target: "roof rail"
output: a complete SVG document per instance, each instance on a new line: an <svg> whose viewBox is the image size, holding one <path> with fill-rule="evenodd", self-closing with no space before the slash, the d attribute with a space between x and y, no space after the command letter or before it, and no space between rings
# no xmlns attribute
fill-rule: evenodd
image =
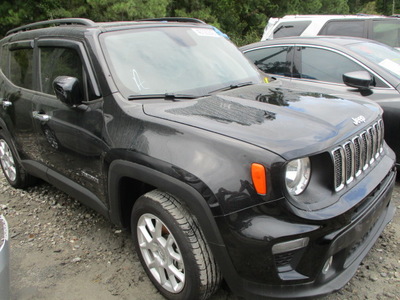
<svg viewBox="0 0 400 300"><path fill-rule="evenodd" d="M65 25L70 24L68 25L76 24L74 25L92 26L96 23L89 19L81 18L61 18L63 19L58 19L43 21L41 21L33 23L18 27L14 29L10 30L6 33L6 36L20 31L24 31L48 25Z"/></svg>
<svg viewBox="0 0 400 300"><path fill-rule="evenodd" d="M181 17L165 17L161 18L157 18L141 19L137 21L155 21L172 22L185 22L198 23L205 24L205 22L201 20L195 18Z"/></svg>

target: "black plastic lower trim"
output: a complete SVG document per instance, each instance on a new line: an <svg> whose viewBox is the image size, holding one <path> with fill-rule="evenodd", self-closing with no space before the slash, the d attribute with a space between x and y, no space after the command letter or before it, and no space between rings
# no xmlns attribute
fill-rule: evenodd
<svg viewBox="0 0 400 300"><path fill-rule="evenodd" d="M22 163L23 168L30 174L34 176L42 179L53 185L57 188L61 190L75 198L85 205L93 209L109 219L108 209L104 203L93 193L75 182L60 174L48 168L44 165L38 162L30 160L23 160Z"/></svg>

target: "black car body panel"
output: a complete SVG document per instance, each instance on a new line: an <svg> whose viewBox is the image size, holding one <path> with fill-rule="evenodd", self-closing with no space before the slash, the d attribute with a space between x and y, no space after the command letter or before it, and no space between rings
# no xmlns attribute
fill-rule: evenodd
<svg viewBox="0 0 400 300"><path fill-rule="evenodd" d="M72 25L68 25L34 30L24 27L11 33L1 41L0 104L0 150L6 141L25 172L47 181L70 194L122 227L129 227L131 215L137 199L148 192L157 189L179 198L199 225L228 286L239 295L251 299L255 296L282 298L314 296L329 293L342 287L353 275L361 261L394 214L390 201L396 174L394 153L383 140L382 111L377 104L360 98L351 100L308 90L294 91L278 82L263 85L257 69L251 66L235 47L204 23L147 21L115 23L96 23L85 21L79 25ZM233 54L229 64L238 61L237 68L244 74L242 78L205 86L191 88L188 97L179 98L187 86L175 91L159 86L161 81L150 81L135 63L138 59L115 66L118 50L107 44L107 38L153 31L161 32L183 47L184 58L197 39L211 38L214 46ZM300 192L290 190L293 162L304 163L306 182ZM74 89L60 88L66 95L55 97L49 83L59 88L62 82L80 83L82 99L71 96ZM20 55L32 56L32 65L28 72L20 73L9 67L15 63L19 49L23 50ZM259 191L251 170L254 163L264 166L264 192ZM214 78L225 78L224 68L216 68L216 73L193 80L191 84ZM148 53L132 46L132 50L146 58ZM83 64L72 70L76 61ZM47 61L47 68L37 66ZM124 79L133 86L131 92ZM127 73L124 78L116 69ZM207 68L218 65L215 60ZM3 164L6 159L3 154L0 158ZM171 77L177 75L168 70Z"/></svg>
<svg viewBox="0 0 400 300"><path fill-rule="evenodd" d="M229 252L235 263L236 269L243 280L231 285L239 289L243 289L248 293L246 297L250 299L254 297L265 296L272 298L299 298L316 296L340 289L355 273L363 257L373 245L383 227L392 219L395 209L389 204L391 195L384 190L393 185L393 173L386 180L382 190L373 190L378 194L374 197L369 196L361 217L357 209L353 209L345 216L349 223L345 227L334 229L333 223L324 230L327 221L308 223L304 224L302 218L292 219L290 223L281 220L286 217L279 215L279 203L255 208L238 214L229 218L235 220L234 225L228 220L220 221L219 228L225 228L224 235ZM272 255L272 249L266 245L268 240L285 240L286 236L297 237L309 236L312 241L307 249L302 249L287 253ZM321 270L331 255L336 262L333 267L334 271L324 274ZM269 265L275 265L280 272L272 277L269 269ZM264 211L274 211L275 216L265 217ZM280 224L283 231L276 231L276 224ZM319 233L325 231L325 235L321 237ZM246 256L241 254L246 248ZM240 248L236 247L239 243L242 244ZM326 254L321 256L321 252ZM260 268L261 264L265 268ZM276 284L266 284L265 282Z"/></svg>
<svg viewBox="0 0 400 300"><path fill-rule="evenodd" d="M360 103L322 94L309 92L295 92L286 88L275 88L274 84L264 85L247 87L203 98L180 104L144 104L144 112L149 115L196 127L209 131L232 137L250 144L258 146L278 154L288 160L310 153L319 152L326 148L326 145L338 142L344 137L338 137L338 133L342 130L347 130L350 136L358 129L353 123L353 119L372 110L379 114L380 109L368 103L361 103L365 107L360 107ZM344 116L347 121L339 120L336 115ZM278 141L273 133L280 132ZM374 115L371 115L371 119L365 121L368 123L374 120ZM357 114L352 110L357 106ZM284 145L280 140L285 140ZM335 109L335 114L331 113Z"/></svg>

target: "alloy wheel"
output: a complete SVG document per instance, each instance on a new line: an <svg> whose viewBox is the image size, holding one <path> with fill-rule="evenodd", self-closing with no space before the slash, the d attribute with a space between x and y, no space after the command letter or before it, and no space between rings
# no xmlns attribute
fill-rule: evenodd
<svg viewBox="0 0 400 300"><path fill-rule="evenodd" d="M1 139L0 142L0 161L3 168L5 174L10 181L15 181L16 179L16 167L13 155L10 148L5 140Z"/></svg>
<svg viewBox="0 0 400 300"><path fill-rule="evenodd" d="M179 293L184 288L185 282L185 268L181 252L175 239L171 232L160 219L152 214L146 213L141 216L138 221L137 230L138 242L140 250L146 265L153 276L162 287L171 293Z"/></svg>

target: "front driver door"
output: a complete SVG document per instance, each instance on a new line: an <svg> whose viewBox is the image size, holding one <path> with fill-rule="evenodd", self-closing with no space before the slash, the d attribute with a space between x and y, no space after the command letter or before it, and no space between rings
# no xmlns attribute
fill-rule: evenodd
<svg viewBox="0 0 400 300"><path fill-rule="evenodd" d="M50 182L65 189L87 189L98 197L105 204L105 179L102 172L103 159L108 147L103 139L104 123L101 98L95 84L94 78L82 43L71 41L46 39L38 41L38 52L40 65L39 84L40 93L33 98L34 105L32 113L37 137L37 146L41 154L38 159L49 168L48 177ZM78 78L82 92L84 105L74 107L66 104L57 99L53 90L53 80L59 76L69 76Z"/></svg>

